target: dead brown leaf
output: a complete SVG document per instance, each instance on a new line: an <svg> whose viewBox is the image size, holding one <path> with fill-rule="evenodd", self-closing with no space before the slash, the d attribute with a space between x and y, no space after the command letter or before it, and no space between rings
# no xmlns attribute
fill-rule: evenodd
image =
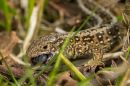
<svg viewBox="0 0 130 86"><path fill-rule="evenodd" d="M77 83L78 82L70 77L70 73L68 72L64 72L66 73L62 73L61 76L60 74L58 78L55 86L76 86Z"/></svg>
<svg viewBox="0 0 130 86"><path fill-rule="evenodd" d="M10 64L14 63L13 59L12 58L11 59L9 55L12 53L13 49L18 42L19 39L17 35L16 36L16 32L12 31L13 32L9 33L2 31L4 32L0 32L0 51L6 61ZM2 58L3 57L0 57L0 61Z"/></svg>

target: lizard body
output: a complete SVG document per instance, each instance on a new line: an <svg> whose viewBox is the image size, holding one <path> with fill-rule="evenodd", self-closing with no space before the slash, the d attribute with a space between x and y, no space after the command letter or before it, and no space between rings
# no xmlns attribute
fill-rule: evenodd
<svg viewBox="0 0 130 86"><path fill-rule="evenodd" d="M102 56L101 54L109 52L111 50L117 46L121 43L121 36L119 28L120 29L124 29L116 25L114 26L103 26L98 28L93 28L85 30L80 31L75 35L71 37L70 42L67 47L66 47L64 51L64 55L70 59L76 59L76 58L84 56L88 54L91 54L95 57L93 58L97 60L101 58L102 58ZM31 44L27 51L28 56L32 59L32 63L34 63L34 64L40 61L43 61L43 63L46 63L53 55L59 51L64 42L64 41L68 35L69 34L61 34L55 33L57 34L53 34L46 36L41 37L33 42ZM100 56L96 56L99 55L100 53ZM36 58L38 59L35 59Z"/></svg>
<svg viewBox="0 0 130 86"><path fill-rule="evenodd" d="M64 55L70 59L74 59L79 58L86 55L92 55L93 59L88 62L90 66L95 62L99 62L95 64L97 64L100 63L102 58L103 54L109 52L122 43L121 40L123 37L125 33L122 34L122 30L124 30L124 26L123 28L119 23L115 23L117 22L115 18L111 13L111 12L107 10L107 11L99 5L92 0L85 0L89 3L91 3L91 5L95 5L99 10L96 11L94 15L93 13L89 11L92 10L94 6L90 7L88 3L88 7L85 8L85 4L84 7L79 5L86 13L89 12L88 14L94 16L99 15L102 19L101 21L99 17L99 16L96 17L98 18L100 23L99 23L94 27L84 30L80 31L75 35L73 35L69 41L71 42L67 45L67 46L64 51ZM29 56L32 63L32 64L36 64L39 62L46 63L59 51L64 42L64 41L68 36L67 32L66 34L63 34L55 33L45 36L41 37L38 39L32 42L27 51L27 55ZM82 0L77 0L80 4L84 4L80 2ZM102 16L100 15L104 14L104 16ZM110 22L111 20L111 24L109 24ZM104 23L106 24L108 25L104 25ZM104 17L107 16L106 18ZM103 25L100 24L102 23ZM107 21L108 19L108 23Z"/></svg>

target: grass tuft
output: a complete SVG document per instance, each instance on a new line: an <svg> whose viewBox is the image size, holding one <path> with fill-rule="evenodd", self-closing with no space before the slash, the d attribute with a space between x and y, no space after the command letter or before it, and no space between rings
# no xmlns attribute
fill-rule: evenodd
<svg viewBox="0 0 130 86"><path fill-rule="evenodd" d="M0 25L2 25L0 27L4 27L7 32L10 32L12 28L11 26L12 18L15 13L15 9L13 9L8 5L8 1L6 0L0 0L0 5L1 3L0 7L0 11L1 10L5 18L4 24L3 21L0 21ZM3 18L3 20L4 20L4 19Z"/></svg>

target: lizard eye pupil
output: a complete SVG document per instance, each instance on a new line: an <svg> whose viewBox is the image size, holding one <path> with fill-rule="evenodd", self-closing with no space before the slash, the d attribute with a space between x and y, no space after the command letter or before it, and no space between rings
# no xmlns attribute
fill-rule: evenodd
<svg viewBox="0 0 130 86"><path fill-rule="evenodd" d="M48 46L46 45L42 47L45 49L47 49Z"/></svg>

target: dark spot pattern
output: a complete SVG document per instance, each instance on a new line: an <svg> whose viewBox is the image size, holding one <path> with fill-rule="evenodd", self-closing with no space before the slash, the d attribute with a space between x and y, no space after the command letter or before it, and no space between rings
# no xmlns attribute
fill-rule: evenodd
<svg viewBox="0 0 130 86"><path fill-rule="evenodd" d="M93 41L94 35L90 36L91 35L87 35L82 37L83 42L90 43Z"/></svg>
<svg viewBox="0 0 130 86"><path fill-rule="evenodd" d="M103 31L98 33L97 32L96 36L100 44L101 42L101 45L104 41L103 37L104 39L104 32Z"/></svg>
<svg viewBox="0 0 130 86"><path fill-rule="evenodd" d="M90 0L84 0L84 6L90 10L94 10L96 5L97 9L95 12L95 14L99 16L103 20L102 25L96 28L92 28L81 31L75 35L70 39L70 42L64 50L64 52L62 53L66 54L64 55L71 59L74 58L74 59L78 57L83 56L87 54L97 55L96 56L92 58L103 58L98 54L102 54L101 52L105 53L111 51L111 49L112 49L120 44L120 34L119 29L123 29L118 24L108 25L112 22L113 18L106 10L103 10L92 1ZM42 62L46 62L48 53L57 53L57 52L62 46L66 38L67 36L68 38L68 34L60 34L57 33L42 37L41 37L37 40L32 43L29 48L27 52L29 57L33 59L31 60L35 63L42 61Z"/></svg>

